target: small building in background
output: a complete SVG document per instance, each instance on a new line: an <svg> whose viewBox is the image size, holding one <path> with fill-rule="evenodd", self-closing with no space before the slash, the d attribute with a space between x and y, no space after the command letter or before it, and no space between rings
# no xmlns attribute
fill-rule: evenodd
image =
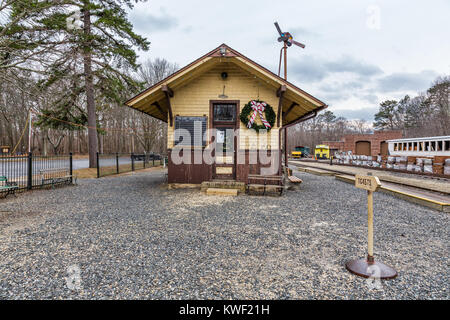
<svg viewBox="0 0 450 320"><path fill-rule="evenodd" d="M398 130L394 130L392 131L376 131L371 134L349 134L342 137L340 141L323 141L322 144L329 146L331 156L336 152L350 151L354 154L359 155L375 156L380 155L389 155L388 140L399 139L403 137L402 131Z"/></svg>

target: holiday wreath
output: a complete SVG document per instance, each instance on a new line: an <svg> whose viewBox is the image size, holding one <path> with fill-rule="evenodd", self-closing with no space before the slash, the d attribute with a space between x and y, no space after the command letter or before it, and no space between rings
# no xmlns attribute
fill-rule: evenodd
<svg viewBox="0 0 450 320"><path fill-rule="evenodd" d="M240 114L240 120L249 128L253 129L257 131L264 129L269 131L273 126L275 122L276 115L272 107L268 104L264 102L257 100L252 100L245 105L242 110ZM257 125L255 120L258 113L262 122L262 125ZM265 119L263 114L265 111ZM250 113L252 115L249 120Z"/></svg>

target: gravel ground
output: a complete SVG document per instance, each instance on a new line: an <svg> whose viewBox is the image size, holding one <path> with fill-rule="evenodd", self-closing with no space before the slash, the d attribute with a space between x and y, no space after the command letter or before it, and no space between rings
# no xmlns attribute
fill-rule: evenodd
<svg viewBox="0 0 450 320"><path fill-rule="evenodd" d="M375 257L399 271L398 279L381 282L381 289L370 289L365 279L350 274L343 266L347 260L366 256L366 193L334 178L297 173L304 181L299 191L290 191L283 197L240 196L236 197L207 196L196 190L165 190L163 173L153 171L108 178L80 180L78 186L24 194L0 202L0 299L235 299L449 299L449 235L448 230L449 214L435 211L380 193L375 194Z"/></svg>

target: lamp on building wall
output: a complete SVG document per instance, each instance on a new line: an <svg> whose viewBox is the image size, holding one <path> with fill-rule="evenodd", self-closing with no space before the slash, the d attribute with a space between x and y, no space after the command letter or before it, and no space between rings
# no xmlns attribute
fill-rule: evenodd
<svg viewBox="0 0 450 320"><path fill-rule="evenodd" d="M217 97L222 98L228 98L227 94L226 96L225 93L225 84L223 87L223 90L222 94L221 94ZM222 72L221 75L222 80L226 80L228 76L228 73L226 72Z"/></svg>

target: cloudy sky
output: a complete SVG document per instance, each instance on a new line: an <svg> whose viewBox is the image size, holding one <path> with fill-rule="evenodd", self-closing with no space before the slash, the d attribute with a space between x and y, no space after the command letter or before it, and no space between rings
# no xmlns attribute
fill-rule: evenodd
<svg viewBox="0 0 450 320"><path fill-rule="evenodd" d="M229 0L225 1L185 0L171 1L151 0L138 4L129 12L136 31L151 41L150 51L139 53L141 61L150 58L162 57L182 67L221 44L225 43L255 61L277 73L280 45L277 41L278 34L272 22L278 21L283 31L289 31L296 40L306 44L306 48L291 47L288 51L288 80L327 103L333 112L351 119L372 120L380 102L386 99L399 99L406 94L414 95L419 91L425 91L436 77L450 74L450 0L413 1L395 0L340 0L305 1L301 0L268 1L260 0Z"/></svg>

